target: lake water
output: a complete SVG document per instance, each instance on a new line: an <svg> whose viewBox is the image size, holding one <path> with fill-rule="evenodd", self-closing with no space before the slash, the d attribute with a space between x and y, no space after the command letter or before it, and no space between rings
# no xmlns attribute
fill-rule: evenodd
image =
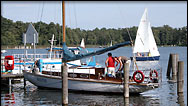
<svg viewBox="0 0 188 106"><path fill-rule="evenodd" d="M187 106L187 47L159 47L159 51L161 56L160 59L159 64L162 68L162 82L159 88L149 91L142 93L139 95L130 95L129 101L129 105L132 106L159 106L157 105L164 106ZM61 106L62 101L61 100L61 90L45 90L37 89L37 87L27 81L27 83L26 90L23 89L23 83L13 84L12 91L13 94L14 92L15 100L15 104L12 105L15 106ZM123 106L124 102L123 95L100 94L78 92L69 92L68 101L69 99L69 105L72 106ZM178 96L177 93L177 83L171 82L167 79L166 74L167 66L170 53L175 53L179 54L179 59L180 61L184 61L184 91L183 96ZM132 48L130 47L124 47L111 51L114 57L115 56L125 56L129 57L132 56ZM104 65L104 63L107 57L108 52L101 55L97 55L96 57L96 61L101 64ZM5 94L8 94L8 91L1 91L1 105L8 105L4 99L5 98ZM23 50L15 49L9 49L6 55L11 55L12 53L16 54L17 53L23 53ZM46 53L48 52L44 49L37 49L37 53ZM28 53L33 53L33 50L28 50Z"/></svg>

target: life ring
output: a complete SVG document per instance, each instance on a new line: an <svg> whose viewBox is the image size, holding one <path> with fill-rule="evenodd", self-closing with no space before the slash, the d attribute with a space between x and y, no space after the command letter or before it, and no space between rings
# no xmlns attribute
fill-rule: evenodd
<svg viewBox="0 0 188 106"><path fill-rule="evenodd" d="M151 72L150 70L150 80L153 80L153 73L155 73L155 78L159 77L158 76L158 72L156 70L152 70Z"/></svg>
<svg viewBox="0 0 188 106"><path fill-rule="evenodd" d="M133 76L133 80L138 83L139 83L143 82L145 77L142 71L138 70L134 72ZM136 74L140 74L142 78L140 79L141 78L137 79L136 77Z"/></svg>
<svg viewBox="0 0 188 106"><path fill-rule="evenodd" d="M5 56L4 65L5 65L5 69L8 70L13 70L14 68L14 57L10 55L9 56Z"/></svg>

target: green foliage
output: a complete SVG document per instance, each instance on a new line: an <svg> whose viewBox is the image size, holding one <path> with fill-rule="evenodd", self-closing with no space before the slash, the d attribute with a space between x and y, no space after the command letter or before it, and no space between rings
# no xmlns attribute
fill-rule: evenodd
<svg viewBox="0 0 188 106"><path fill-rule="evenodd" d="M71 45L78 46L80 43L82 38L86 39L85 40L85 44L88 45L98 45L109 46L112 39L114 45L115 44L126 41L130 41L129 33L133 41L135 40L138 27L132 26L134 27L129 28L125 28L111 29L102 28L100 29L96 28L93 30L83 30L79 28L73 29L66 27L66 41L67 45ZM186 46L187 46L187 26L180 28L173 28L167 25L165 25L161 27L152 27L153 32L157 45L161 46L162 45ZM1 16L1 45L23 45L22 41L22 37L23 33L26 33L27 28L29 24L30 23L23 23L22 21L18 21L14 22ZM52 21L49 25L43 22L36 22L38 23L33 23L33 25L39 34L39 41L38 45L43 46L48 46L50 45L48 41L49 40L50 40L53 34L55 35L55 39L56 39L55 45L61 45L62 41L62 28L63 27L58 24L54 24Z"/></svg>

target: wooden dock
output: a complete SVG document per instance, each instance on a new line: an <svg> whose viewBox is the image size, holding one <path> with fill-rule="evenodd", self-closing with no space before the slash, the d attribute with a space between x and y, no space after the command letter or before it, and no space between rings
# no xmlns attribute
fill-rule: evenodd
<svg viewBox="0 0 188 106"><path fill-rule="evenodd" d="M19 80L19 81L24 78L23 73L21 74L12 74L10 73L6 74L2 74L1 72L1 86L5 88L9 88L11 91L12 81L14 84L14 82Z"/></svg>
<svg viewBox="0 0 188 106"><path fill-rule="evenodd" d="M23 78L23 73L21 74L13 74L10 73L6 74L1 74L1 79L5 79L10 78L12 79Z"/></svg>

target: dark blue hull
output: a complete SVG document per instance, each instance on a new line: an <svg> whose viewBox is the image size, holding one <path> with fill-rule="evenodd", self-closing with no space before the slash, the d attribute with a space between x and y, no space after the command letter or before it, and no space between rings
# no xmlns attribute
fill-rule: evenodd
<svg viewBox="0 0 188 106"><path fill-rule="evenodd" d="M160 56L155 56L151 57L136 57L136 61L155 61L159 60ZM131 57L131 59L132 61L133 57Z"/></svg>

